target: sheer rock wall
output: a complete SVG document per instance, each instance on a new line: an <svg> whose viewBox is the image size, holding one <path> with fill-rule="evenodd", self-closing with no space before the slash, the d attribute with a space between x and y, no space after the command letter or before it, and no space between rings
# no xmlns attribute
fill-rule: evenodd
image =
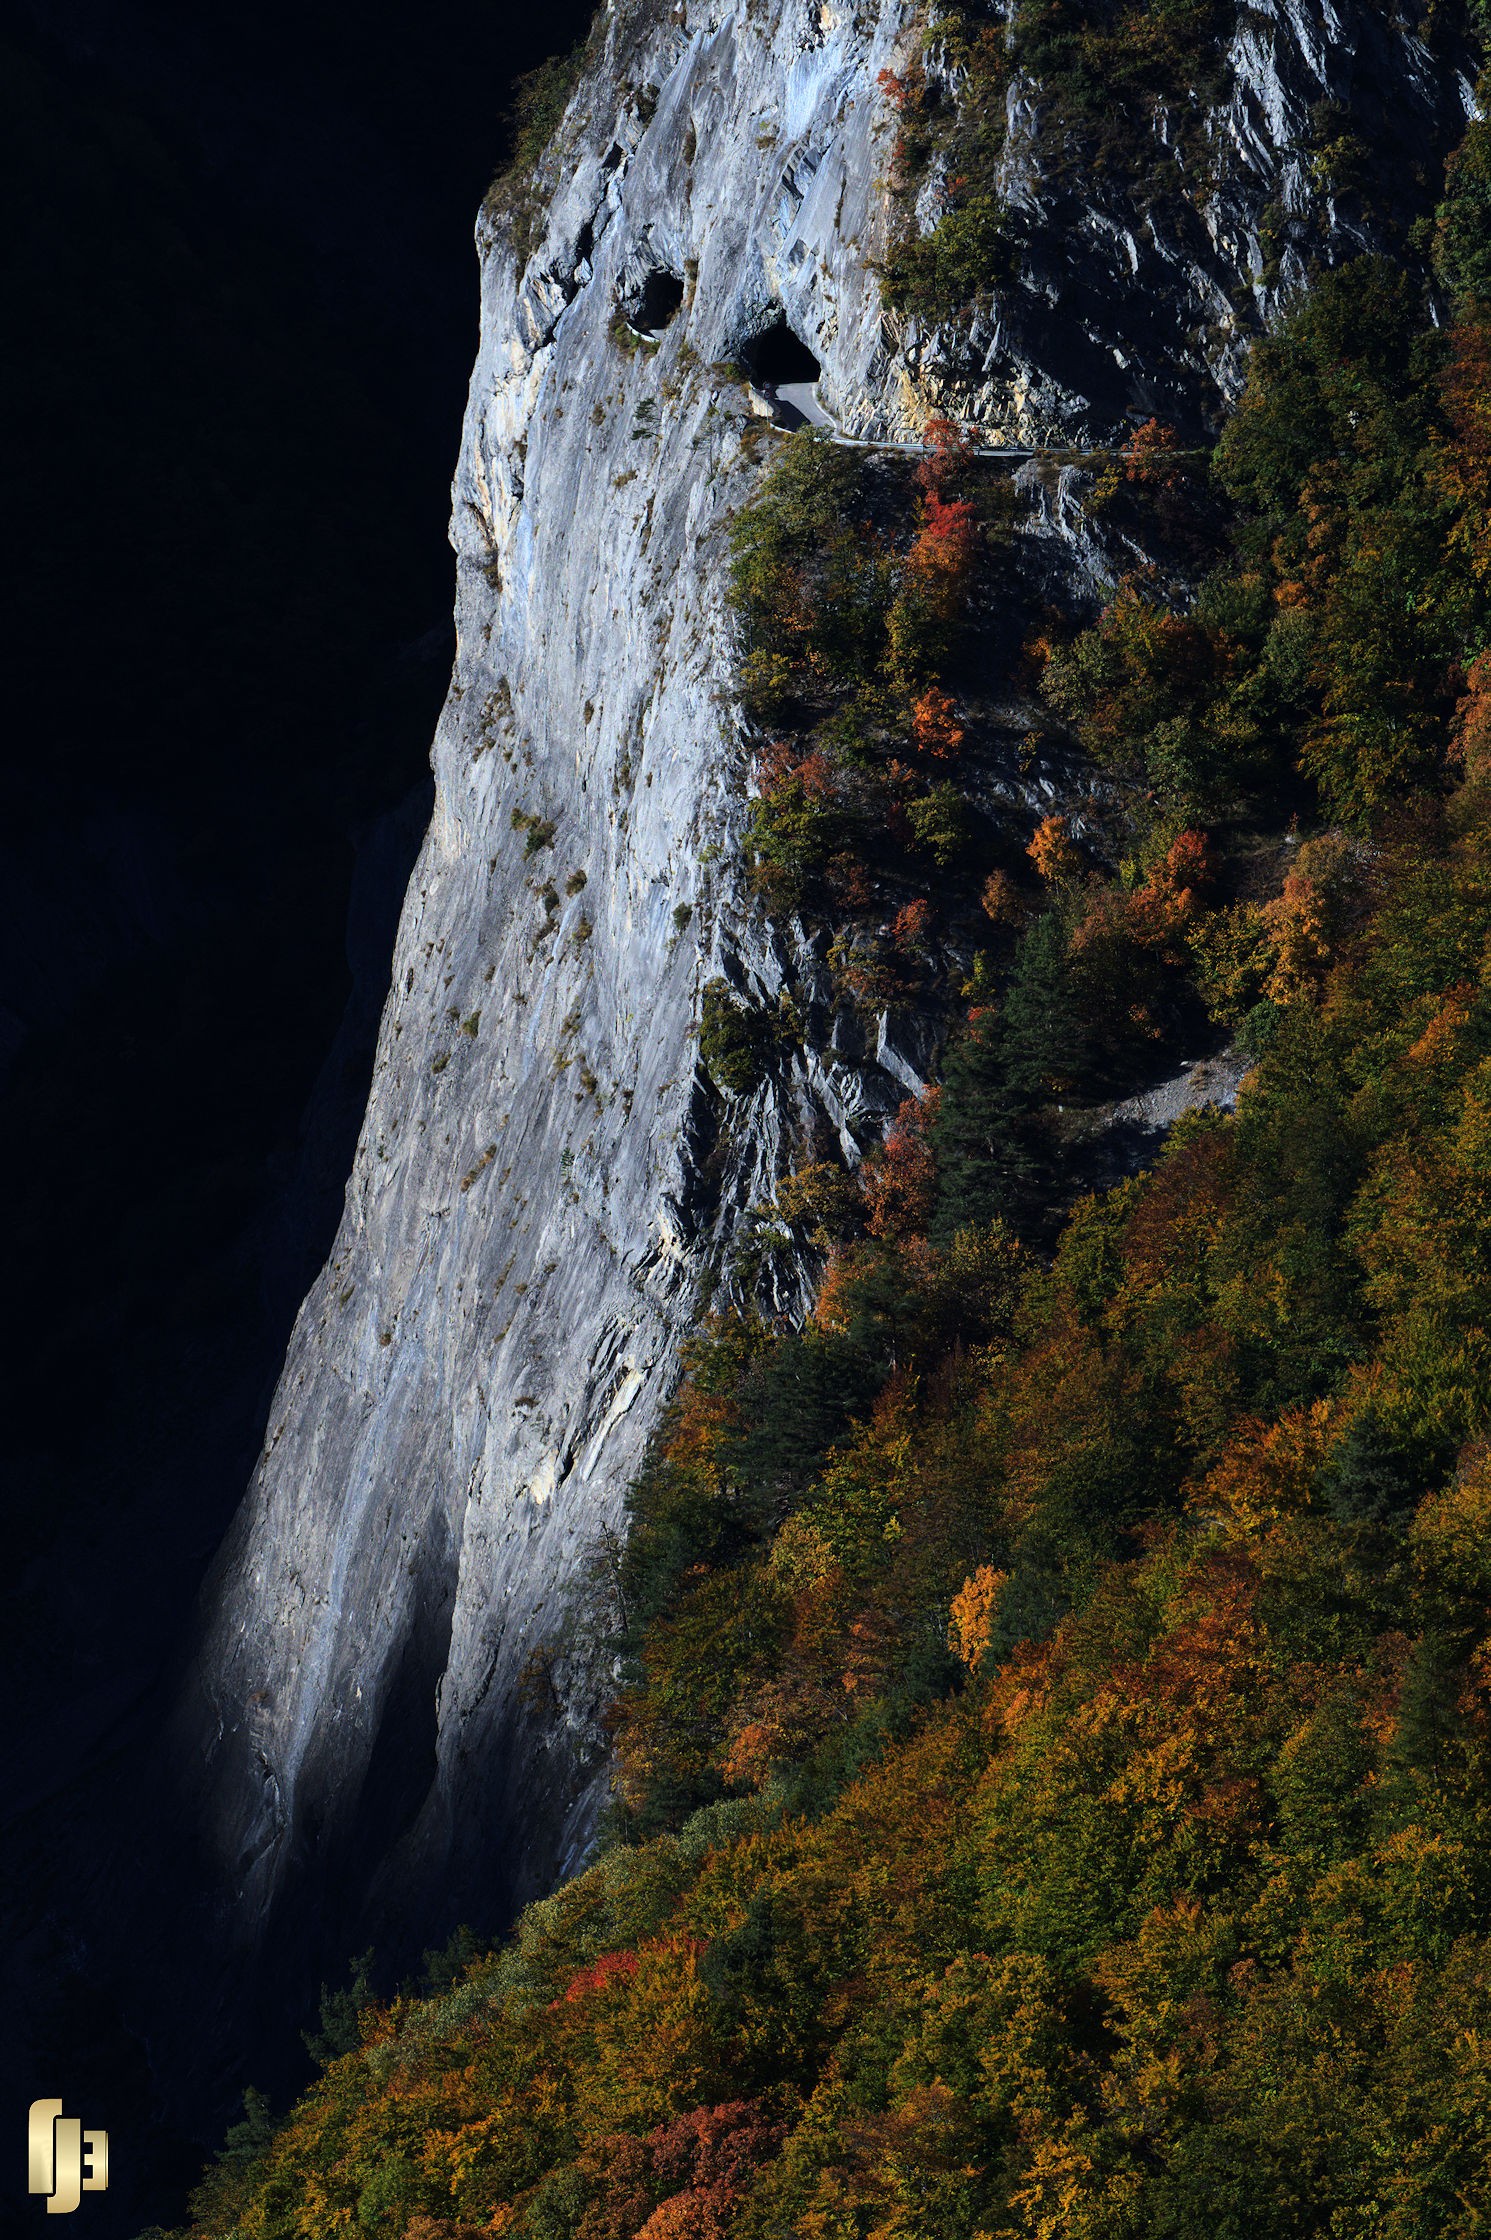
<svg viewBox="0 0 1491 2240"><path fill-rule="evenodd" d="M767 1193L817 1111L854 1158L928 1063L915 1021L862 1036L832 1017L823 962L802 929L768 927L737 870L746 749L730 698L724 529L779 437L758 419L730 363L779 314L822 363L821 395L841 429L904 439L937 401L961 402L1017 441L1064 417L1068 434L1102 435L1177 397L1204 416L1241 377L1243 312L1291 276L1261 272L1264 205L1300 195L1300 122L1331 87L1354 24L1373 40L1378 93L1428 133L1465 91L1381 10L1285 4L1242 11L1231 95L1211 123L1216 179L1180 220L1160 207L1127 231L1097 188L1083 209L1042 180L1016 87L1007 187L1033 225L1028 284L970 344L885 326L872 262L885 250L893 127L876 82L914 35L899 0L731 6L687 3L605 15L541 183L546 201L529 242L522 213L482 221L482 330L454 489L459 651L434 750L436 809L404 908L371 1094L335 1251L300 1312L255 1479L218 1570L183 1733L203 1776L229 1913L252 1939L288 1891L335 1894L343 1919L493 1917L579 1862L602 1794L595 1712L606 1681L578 1607L588 1551L615 1524L711 1269L744 1208ZM695 1032L703 983L717 973L762 1003L790 985L800 1014L824 1024L753 1096L725 1110L700 1069ZM1072 520L1044 498L1027 529L1032 567L1086 566ZM682 291L672 318L645 344L617 316L655 317ZM1350 211L1327 217L1342 247L1356 245Z"/></svg>

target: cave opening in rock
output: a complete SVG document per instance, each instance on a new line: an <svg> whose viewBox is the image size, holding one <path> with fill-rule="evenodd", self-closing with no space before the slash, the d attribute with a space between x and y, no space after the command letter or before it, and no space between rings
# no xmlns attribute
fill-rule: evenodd
<svg viewBox="0 0 1491 2240"><path fill-rule="evenodd" d="M627 314L631 324L639 332L649 334L661 332L669 325L681 306L684 295L684 282L679 276L664 268L655 268L647 274L628 308Z"/></svg>
<svg viewBox="0 0 1491 2240"><path fill-rule="evenodd" d="M779 315L768 327L745 343L739 354L742 367L753 382L764 388L816 383L821 372L820 362L792 329L783 315Z"/></svg>

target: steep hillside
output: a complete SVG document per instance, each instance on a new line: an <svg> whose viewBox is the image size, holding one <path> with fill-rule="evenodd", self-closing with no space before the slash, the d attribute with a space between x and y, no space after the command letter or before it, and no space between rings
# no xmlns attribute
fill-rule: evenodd
<svg viewBox="0 0 1491 2240"><path fill-rule="evenodd" d="M1093 783L1081 726L1036 689L1044 655L1136 565L1171 592L1209 566L1226 533L1200 457L1261 322L1300 273L1377 245L1415 259L1468 99L1461 26L1355 11L1080 10L1064 31L1030 12L865 10L614 7L599 17L569 105L553 72L533 93L561 121L537 169L495 189L482 219L483 329L455 491L460 653L435 749L436 812L406 905L369 1106L338 1243L298 1322L257 1476L221 1567L182 1744L203 1761L226 1920L248 1959L269 1927L329 1918L394 1949L469 1914L491 1925L581 1860L605 1796L606 1548L707 1299L805 1312L835 1227L817 1215L933 1073L943 1038L1002 981L1037 882L1024 853L1036 826L1105 867L1134 860L1116 773ZM1020 1220L1033 1243L1081 1177L1122 1171L1133 1144L1094 1107L1145 1098L1221 1032L1157 929L1079 1071L1086 1119L1054 1160L1018 1115ZM792 442L763 415L818 367L817 410L862 448ZM1025 956L1036 1013L1054 918ZM1183 859L1157 874L1146 856L1136 876L1188 893ZM970 420L990 460L930 421ZM1098 452L1028 453L1050 433ZM808 1172L799 1221L777 1188ZM1015 1095L1042 1104L1041 1060Z"/></svg>
<svg viewBox="0 0 1491 2240"><path fill-rule="evenodd" d="M1130 584L1044 664L1044 694L1106 768L1134 853L1117 872L1057 819L1038 828L1013 954L950 1048L942 1088L906 1105L888 1144L813 1215L829 1231L827 1276L802 1332L729 1312L701 1338L633 1506L617 1583L630 1682L615 1711L619 1804L608 1847L488 1956L452 1948L440 1994L329 2005L325 2074L280 2126L258 2105L199 2195L197 2232L281 2240L339 2229L423 2240L497 2232L550 2239L1053 2240L1065 2236L1475 2235L1491 2181L1491 1881L1487 1872L1491 1544L1487 1100L1491 1071L1491 323L1491 128L1475 121L1451 164L1435 230L1436 285L1378 255L1326 275L1261 345L1213 463L1226 525L1194 601ZM1043 1253L1015 1233L1047 1234L1049 1197L1034 1179L1126 996L1151 967L1183 978L1249 1060L1234 1113L1192 1113L1140 1175L1080 1201ZM1257 863L1280 794L1298 806L1272 878Z"/></svg>

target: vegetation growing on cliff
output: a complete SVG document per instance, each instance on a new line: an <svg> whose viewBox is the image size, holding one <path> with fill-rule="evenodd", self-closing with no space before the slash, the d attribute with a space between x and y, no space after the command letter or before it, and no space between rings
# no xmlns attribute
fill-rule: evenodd
<svg viewBox="0 0 1491 2240"><path fill-rule="evenodd" d="M896 124L892 170L901 216L881 277L887 308L936 325L997 297L1008 312L1030 267L1032 194L1050 213L1071 196L1074 186L1142 230L1160 208L1166 232L1183 236L1217 174L1216 118L1230 91L1232 44L1250 13L1230 0L934 0L920 15L920 39L879 82ZM1322 100L1311 109L1301 143L1316 188L1349 204L1382 237L1412 249L1424 182L1443 155L1381 113L1364 57L1341 100ZM1262 213L1260 280L1276 287L1286 242L1312 263L1319 249L1319 212L1275 202ZM1424 9L1415 27L1443 52L1481 27L1481 0L1459 7ZM1011 198L1008 171L1012 161L1025 192Z"/></svg>
<svg viewBox="0 0 1491 2240"><path fill-rule="evenodd" d="M538 172L554 138L589 57L594 52L605 13L603 9L592 19L590 33L564 52L552 55L514 80L512 102L503 119L507 144L505 159L490 184L483 203L483 218L490 221L504 215L511 221L521 254L527 255L540 203Z"/></svg>
<svg viewBox="0 0 1491 2240"><path fill-rule="evenodd" d="M884 272L885 301L894 309L943 318L1012 281L1019 264L1022 223L999 188L1010 92L1021 86L1034 109L1042 170L1054 186L1079 169L1088 184L1117 175L1148 200L1178 180L1176 140L1195 164L1198 120L1225 92L1225 50L1236 12L1225 0L1020 0L1012 9L975 0L953 0L930 11L922 55L880 81L896 116L895 173L907 205L935 170L938 188L935 222L921 231L909 208Z"/></svg>
<svg viewBox="0 0 1491 2240"><path fill-rule="evenodd" d="M872 876L917 884L931 862L945 870L961 853L966 824L940 804L966 739L957 701L946 688L945 673L960 651L990 554L1011 511L1009 488L975 477L958 431L940 425L932 449L912 472L805 437L790 442L733 530L732 592L742 628L741 693L750 714L776 734L759 759L749 829L755 883L777 913L806 906L821 914L869 906Z"/></svg>
<svg viewBox="0 0 1491 2240"><path fill-rule="evenodd" d="M1091 842L1057 814L1036 827L1020 879L983 860L970 807L967 881L993 933L943 1070L853 1180L815 1158L782 1190L779 1217L828 1255L814 1315L800 1332L730 1315L702 1334L634 1506L621 1577L628 1679L614 1718L620 1788L613 1844L441 1996L379 2005L276 2133L224 2158L198 2197L198 2231L253 2240L506 2234L537 2240L1116 2240L1128 2235L1473 2240L1491 2187L1491 1229L1491 312L1482 257L1484 125L1453 169L1439 237L1450 324L1392 267L1365 259L1324 283L1263 348L1216 465L1231 517L1190 600L1156 574L1125 582L1088 630L1026 639L1025 672L1109 777L1108 811ZM767 894L854 915L845 852L873 879L912 877L855 805L914 744L916 699L955 677L957 608L903 665L897 603L919 597L916 553L937 508L980 511L946 445L917 487L880 490L810 445L794 448L737 545L749 688L782 728L794 786L776 857L752 827ZM1149 1171L1060 1209L1052 1177L1068 1100L1097 1097L1182 1014L1242 1032L1253 1066L1236 1112L1183 1121ZM1154 440L1127 463L1156 504L1177 498Z"/></svg>

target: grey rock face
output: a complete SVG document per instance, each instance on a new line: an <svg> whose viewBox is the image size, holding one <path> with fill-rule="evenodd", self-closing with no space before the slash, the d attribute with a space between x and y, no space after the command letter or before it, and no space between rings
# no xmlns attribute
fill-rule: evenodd
<svg viewBox="0 0 1491 2240"><path fill-rule="evenodd" d="M335 1252L299 1316L256 1478L221 1568L190 1714L205 1757L213 1833L242 1923L262 1923L287 1877L318 1856L383 1865L374 1904L413 1878L513 1869L519 1891L540 1886L581 1855L598 1792L585 1767L596 1675L573 1648L565 1595L600 1527L616 1524L712 1249L742 1207L771 1188L809 1095L807 1080L761 1088L723 1145L692 1035L703 981L716 971L761 1001L777 996L792 956L743 903L731 871L741 764L729 713L721 525L757 480L764 430L735 379L709 371L783 310L820 358L837 411L856 424L900 425L868 262L880 243L878 67L890 57L895 11L862 27L829 7L608 26L604 56L574 101L545 234L521 267L501 230L483 239L482 335L454 491L459 654L434 753L436 810L405 908L370 1100ZM656 272L682 282L682 301L654 351L610 330ZM847 1100L873 1122L905 1092L855 1069Z"/></svg>
<svg viewBox="0 0 1491 2240"><path fill-rule="evenodd" d="M210 1828L239 1927L252 1937L289 1887L333 1875L366 1915L397 1906L411 1890L529 1896L582 1857L601 1792L594 1712L607 1680L576 1619L576 1586L598 1534L616 1524L710 1269L746 1207L766 1194L821 1113L852 1158L928 1071L929 1039L913 1020L827 1035L726 1112L700 1072L694 1031L703 983L715 974L762 1004L790 988L804 1017L822 997L823 963L802 929L768 927L735 871L747 750L731 702L723 527L777 441L724 363L781 315L822 364L820 392L837 425L871 437L913 434L943 389L933 346L906 359L884 327L872 261L884 250L891 127L875 84L907 37L899 2L686 5L610 17L552 156L553 192L531 252L520 258L506 220L482 231L482 333L454 489L459 652L434 751L436 809L405 905L369 1104L335 1251L298 1317L258 1471L220 1565L183 1733L202 1757ZM1170 303L1154 327L1170 378L1226 388L1239 363L1220 300L1254 283L1258 208L1288 175L1282 147L1331 62L1322 14L1308 83L1295 84L1306 18L1248 9L1226 130L1239 153L1209 229L1205 285L1220 308L1200 336ZM1096 411L1009 330L984 342L989 417L1026 429L1039 397ZM1154 291L1162 243L1112 263L1113 288ZM1073 537L1057 506L1030 525L1031 550ZM654 348L618 321L654 321Z"/></svg>
<svg viewBox="0 0 1491 2240"><path fill-rule="evenodd" d="M1210 107L1157 113L1145 161L1134 171L1093 169L1052 129L1042 88L1020 73L1009 84L1002 189L1021 246L1020 277L967 332L923 334L913 319L898 340L927 394L982 426L990 442L1103 443L1149 414L1195 429L1241 390L1250 340L1318 267L1386 244L1424 210L1426 185L1469 114L1474 96L1463 55L1428 46L1429 9L1389 11L1364 0L1271 0L1238 8ZM940 200L933 183L918 208L924 226L932 223ZM1349 147L1368 153L1369 182L1341 157Z"/></svg>

